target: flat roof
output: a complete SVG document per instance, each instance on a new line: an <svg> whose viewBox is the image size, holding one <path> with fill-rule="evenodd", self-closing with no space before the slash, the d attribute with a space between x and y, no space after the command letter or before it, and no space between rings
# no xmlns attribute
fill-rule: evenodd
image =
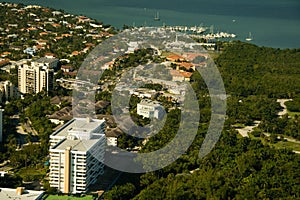
<svg viewBox="0 0 300 200"><path fill-rule="evenodd" d="M105 135L103 134L96 134L89 140L80 140L76 139L74 140L66 139L59 143L50 150L65 150L69 147L71 147L71 151L75 151L86 152L92 147L103 137L105 137Z"/></svg>
<svg viewBox="0 0 300 200"><path fill-rule="evenodd" d="M39 59L34 61L34 62L43 63L49 63L57 61L60 61L56 58L55 58L41 57L43 58L39 58Z"/></svg>
<svg viewBox="0 0 300 200"><path fill-rule="evenodd" d="M74 118L68 122L63 126L52 134L51 134L50 138L51 136L62 137L66 137L69 135L70 131L78 131L83 132L90 133L98 127L105 123L105 120L92 119L82 118Z"/></svg>
<svg viewBox="0 0 300 200"><path fill-rule="evenodd" d="M144 99L139 103L138 104L146 106L163 106L157 101L152 101L148 99Z"/></svg>
<svg viewBox="0 0 300 200"><path fill-rule="evenodd" d="M0 199L3 200L13 200L11 199L20 200L33 200L40 199L41 197L44 193L44 191L38 191L28 190L24 190L24 194L20 195L17 195L16 190L17 189L4 188L0 188Z"/></svg>

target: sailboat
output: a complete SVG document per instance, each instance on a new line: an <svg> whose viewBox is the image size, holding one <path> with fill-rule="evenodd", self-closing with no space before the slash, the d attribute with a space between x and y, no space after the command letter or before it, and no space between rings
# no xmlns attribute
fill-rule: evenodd
<svg viewBox="0 0 300 200"><path fill-rule="evenodd" d="M253 39L251 35L251 32L249 32L249 36L244 40L248 41L252 41Z"/></svg>
<svg viewBox="0 0 300 200"><path fill-rule="evenodd" d="M159 12L157 12L154 18L155 21L160 21L159 14Z"/></svg>

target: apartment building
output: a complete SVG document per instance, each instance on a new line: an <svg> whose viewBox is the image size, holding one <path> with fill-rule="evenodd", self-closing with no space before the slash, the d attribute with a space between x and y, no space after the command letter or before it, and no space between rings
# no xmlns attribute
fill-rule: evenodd
<svg viewBox="0 0 300 200"><path fill-rule="evenodd" d="M53 89L54 77L54 70L49 68L46 66L41 66L33 63L30 65L25 64L18 67L18 88L20 92L24 94L27 93L38 93L42 91L42 90L49 91Z"/></svg>
<svg viewBox="0 0 300 200"><path fill-rule="evenodd" d="M18 93L17 88L15 88L13 84L8 80L0 82L0 101L1 103L4 98L7 101L13 98L17 98L18 97Z"/></svg>
<svg viewBox="0 0 300 200"><path fill-rule="evenodd" d="M105 121L101 120L85 118L74 118L59 129L50 136L50 186L55 188L64 193L83 193L87 192L90 185L94 184L99 176L104 173L104 158L105 148L107 144L106 138L104 133Z"/></svg>

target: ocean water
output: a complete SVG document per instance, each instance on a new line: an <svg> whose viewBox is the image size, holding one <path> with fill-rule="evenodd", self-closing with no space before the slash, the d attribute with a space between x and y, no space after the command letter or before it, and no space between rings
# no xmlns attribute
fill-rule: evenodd
<svg viewBox="0 0 300 200"><path fill-rule="evenodd" d="M103 0L6 0L6 2L40 5L57 9L62 9L73 14L81 14L101 21L105 23L121 29L124 24L128 25L143 26L154 26L171 25L200 26L213 27L214 32L223 31L236 34L238 40L244 41L250 31L253 38L251 42L258 45L279 48L300 48L300 0L208 0L172 0L174 1L166 0ZM158 11L161 21L154 21L154 16Z"/></svg>

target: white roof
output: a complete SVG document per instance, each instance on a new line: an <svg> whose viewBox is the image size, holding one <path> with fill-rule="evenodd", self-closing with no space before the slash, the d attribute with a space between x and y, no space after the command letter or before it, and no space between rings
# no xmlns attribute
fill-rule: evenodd
<svg viewBox="0 0 300 200"><path fill-rule="evenodd" d="M98 135L94 135L92 139L88 140L70 140L68 139L64 140L60 143L59 143L51 149L49 150L63 150L63 151L70 147L71 147L71 151L87 152L90 149L101 139L106 137L105 136L104 134L96 134ZM105 142L106 144L106 141Z"/></svg>
<svg viewBox="0 0 300 200"><path fill-rule="evenodd" d="M4 188L0 188L0 199L3 200L13 200L11 199L18 200L34 200L38 199L43 195L44 191L40 191L26 190L25 189L24 194L20 195L17 195L16 190L17 189Z"/></svg>
<svg viewBox="0 0 300 200"><path fill-rule="evenodd" d="M67 137L71 131L77 131L89 133L93 132L96 128L100 126L104 123L105 123L105 120L92 119L80 118L74 118L52 134L50 137L56 136L61 137Z"/></svg>

